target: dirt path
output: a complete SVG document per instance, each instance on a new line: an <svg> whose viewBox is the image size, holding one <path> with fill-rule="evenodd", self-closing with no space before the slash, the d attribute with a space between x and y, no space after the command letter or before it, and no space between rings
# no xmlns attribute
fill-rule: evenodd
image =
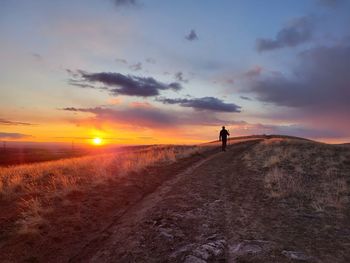
<svg viewBox="0 0 350 263"><path fill-rule="evenodd" d="M219 152L200 162L165 183L154 192L135 205L119 218L96 239L91 241L84 249L71 258L70 262L185 262L190 263L219 262L290 262L294 260L312 262L347 262L347 246L344 240L327 240L329 230L314 232L323 225L337 224L325 218L306 217L292 209L289 204L275 202L266 196L261 178L252 173L243 165L242 155L257 142L250 141L229 146L228 152ZM314 240L321 237L322 241L321 247L315 244ZM332 258L332 254L338 254L338 258Z"/></svg>

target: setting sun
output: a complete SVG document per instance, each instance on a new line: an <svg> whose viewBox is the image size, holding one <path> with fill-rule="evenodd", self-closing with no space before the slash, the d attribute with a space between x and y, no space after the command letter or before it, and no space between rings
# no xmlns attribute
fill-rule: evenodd
<svg viewBox="0 0 350 263"><path fill-rule="evenodd" d="M92 139L92 143L95 145L101 145L102 143L102 139L98 137Z"/></svg>

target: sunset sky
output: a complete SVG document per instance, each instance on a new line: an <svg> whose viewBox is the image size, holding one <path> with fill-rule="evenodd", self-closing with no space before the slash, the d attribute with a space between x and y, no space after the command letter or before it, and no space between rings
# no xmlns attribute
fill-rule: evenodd
<svg viewBox="0 0 350 263"><path fill-rule="evenodd" d="M177 1L157 0L1 0L0 12L0 141L71 142L83 143L94 137L102 137L105 142L113 144L192 143L215 140L222 125L227 126L233 136L256 134L284 134L304 137L332 143L350 142L350 0L218 0L181 0Z"/></svg>

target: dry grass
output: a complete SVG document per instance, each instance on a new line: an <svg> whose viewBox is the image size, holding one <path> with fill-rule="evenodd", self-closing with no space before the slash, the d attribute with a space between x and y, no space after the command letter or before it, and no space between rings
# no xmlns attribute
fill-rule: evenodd
<svg viewBox="0 0 350 263"><path fill-rule="evenodd" d="M21 234L34 234L38 233L38 229L46 222L44 218L43 219L43 215L46 211L43 208L39 199L37 198L32 198L28 200L22 200L21 206L22 206L21 218L16 222L18 226L18 233Z"/></svg>
<svg viewBox="0 0 350 263"><path fill-rule="evenodd" d="M207 150L209 146L204 147L196 146L154 146L143 150L113 154L107 154L54 161L49 162L15 166L7 168L0 168L0 201L7 203L19 203L20 211L20 218L17 222L17 227L18 233L25 234L37 232L41 225L45 224L44 215L51 211L50 200L57 198L66 203L65 196L72 191L86 190L96 185L107 183L111 180L127 176L130 172L139 172L143 169L149 166L167 164L172 163L182 158Z"/></svg>
<svg viewBox="0 0 350 263"><path fill-rule="evenodd" d="M348 207L349 202L348 197L349 193L350 167L350 148L345 146L328 145L314 142L294 139L271 139L262 142L255 146L253 150L246 154L244 158L247 164L250 168L258 173L263 173L264 179L264 186L270 196L274 198L293 198L298 199L301 205L307 205L318 211L323 211L331 209L343 210Z"/></svg>

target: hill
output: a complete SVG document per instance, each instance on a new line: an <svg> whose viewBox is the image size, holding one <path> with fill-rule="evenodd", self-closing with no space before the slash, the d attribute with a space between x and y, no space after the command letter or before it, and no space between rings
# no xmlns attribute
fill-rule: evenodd
<svg viewBox="0 0 350 263"><path fill-rule="evenodd" d="M350 226L349 194L350 168L350 147L342 145L329 145L308 140L275 135L271 136L255 136L231 139L227 152L220 152L217 141L196 147L180 146L158 146L125 156L99 156L76 158L69 162L55 161L42 167L37 164L0 170L1 186L1 205L0 261L59 262L261 262L290 262L294 261L319 262L349 262ZM60 179L55 185L51 174L60 170Z"/></svg>

